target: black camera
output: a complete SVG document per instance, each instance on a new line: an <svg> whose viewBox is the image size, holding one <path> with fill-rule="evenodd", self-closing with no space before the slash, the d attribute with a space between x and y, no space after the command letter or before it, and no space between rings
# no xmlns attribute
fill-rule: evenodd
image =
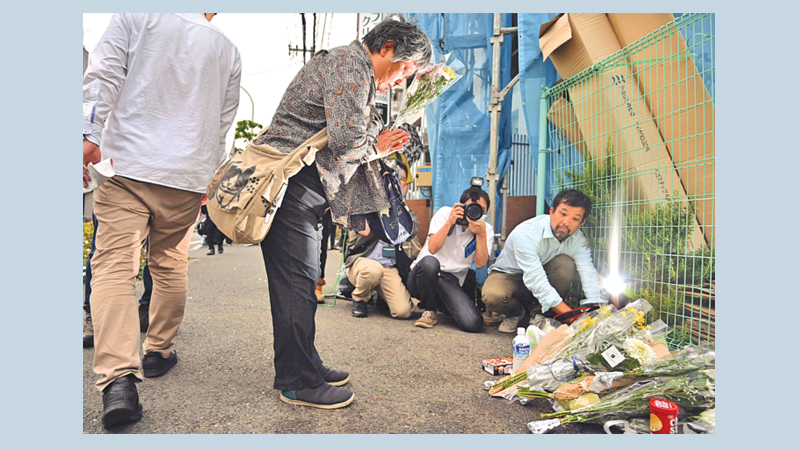
<svg viewBox="0 0 800 450"><path fill-rule="evenodd" d="M468 219L472 221L479 221L484 215L483 207L477 202L480 197L480 195L484 181L482 177L473 177L470 183L469 194L469 198L464 205L464 217L459 218L455 221L457 225L465 226L469 226Z"/></svg>

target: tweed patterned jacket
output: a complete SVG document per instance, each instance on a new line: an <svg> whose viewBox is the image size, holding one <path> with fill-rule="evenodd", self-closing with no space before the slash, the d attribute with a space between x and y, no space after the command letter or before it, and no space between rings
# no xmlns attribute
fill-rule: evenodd
<svg viewBox="0 0 800 450"><path fill-rule="evenodd" d="M329 139L328 146L317 154L317 167L328 202L331 208L333 221L341 226L358 231L363 230L366 214L388 208L389 204L381 182L375 144L383 123L374 105L376 92L373 66L368 53L358 40L349 45L319 52L300 70L285 92L267 132L256 140L256 144L268 144L287 154L327 125Z"/></svg>

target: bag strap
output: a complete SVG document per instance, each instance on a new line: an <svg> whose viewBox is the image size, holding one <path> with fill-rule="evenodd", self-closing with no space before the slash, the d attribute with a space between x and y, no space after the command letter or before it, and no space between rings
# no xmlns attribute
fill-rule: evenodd
<svg viewBox="0 0 800 450"><path fill-rule="evenodd" d="M327 127L325 127L310 138L298 146L298 148L303 148L308 146L316 148L317 150L321 150L328 145L328 140Z"/></svg>
<svg viewBox="0 0 800 450"><path fill-rule="evenodd" d="M320 151L327 146L328 142L327 127L326 127L321 130L295 148L295 151L299 149L305 148L310 146L315 148ZM258 133L257 137L259 137L266 133L269 127L266 127ZM256 139L255 138L247 145L257 147L252 142Z"/></svg>

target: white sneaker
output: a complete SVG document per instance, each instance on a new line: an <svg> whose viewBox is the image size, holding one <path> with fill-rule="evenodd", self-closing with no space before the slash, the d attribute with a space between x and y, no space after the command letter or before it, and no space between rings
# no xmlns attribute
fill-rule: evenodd
<svg viewBox="0 0 800 450"><path fill-rule="evenodd" d="M520 320L524 314L516 316L511 316L501 315L503 318L503 320L498 327L498 331L506 333L517 333L518 324Z"/></svg>

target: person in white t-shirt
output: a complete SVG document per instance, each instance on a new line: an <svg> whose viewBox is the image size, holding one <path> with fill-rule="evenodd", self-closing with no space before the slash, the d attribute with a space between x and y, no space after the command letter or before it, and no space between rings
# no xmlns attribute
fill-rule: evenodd
<svg viewBox="0 0 800 450"><path fill-rule="evenodd" d="M481 189L478 200L471 199L469 188L463 192L459 202L452 207L441 207L431 220L428 237L419 255L412 265L407 286L411 296L420 300L420 307L424 310L422 315L414 324L419 327L430 328L438 323L438 315L440 307L454 320L460 329L470 332L480 332L483 328L483 318L475 303L474 292L468 292L464 288L470 266L474 263L477 268L482 268L487 264L494 234L493 227L485 221L485 214L490 204L489 195ZM474 201L483 207L484 216L474 222L467 217L468 226L456 225L458 219L464 217L464 205Z"/></svg>
<svg viewBox="0 0 800 450"><path fill-rule="evenodd" d="M184 317L188 284L188 255L192 229L200 210L202 194L226 155L225 137L238 109L242 58L234 44L210 23L214 13L178 13L174 14L115 14L92 54L83 79L83 168L84 188L89 180L87 165L111 158L116 174L94 191L94 212L97 219L96 250L91 262L92 278L90 303L94 329L94 371L100 376L95 387L103 393L103 424L107 428L142 418L142 408L135 383L146 377L161 377L179 361L172 342ZM147 237L149 241L148 264L154 284L149 310L149 325L143 347L145 355L140 359L140 328L134 281L139 269L139 253Z"/></svg>

